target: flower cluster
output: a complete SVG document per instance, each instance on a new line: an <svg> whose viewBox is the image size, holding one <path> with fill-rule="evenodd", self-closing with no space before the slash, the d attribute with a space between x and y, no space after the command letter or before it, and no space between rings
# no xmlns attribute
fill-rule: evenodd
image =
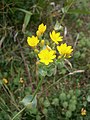
<svg viewBox="0 0 90 120"><path fill-rule="evenodd" d="M47 65L52 62L53 62L56 57L56 51L51 49L51 47L47 45L45 45L45 41L46 40L42 39L43 35L46 30L46 24L45 26L42 22L42 24L40 24L36 33L36 36L29 37L28 36L27 41L29 45L29 46L34 47L35 47L35 50L33 51L37 51L39 59L40 59L40 62L45 63L43 64ZM56 32L54 29L49 35L50 35L51 41L52 42L58 46L56 47L58 52L59 52L59 57L57 58L63 58L61 57L66 58L70 58L71 56L72 50L73 52L72 46L69 46L65 43L60 44L61 41L63 41L63 36L60 35L60 32ZM39 44L39 49L38 51L37 46Z"/></svg>

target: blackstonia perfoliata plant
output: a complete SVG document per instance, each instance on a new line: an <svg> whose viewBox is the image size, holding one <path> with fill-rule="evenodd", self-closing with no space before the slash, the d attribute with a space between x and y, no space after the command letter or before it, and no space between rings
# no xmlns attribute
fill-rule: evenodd
<svg viewBox="0 0 90 120"><path fill-rule="evenodd" d="M37 54L38 59L40 62L46 64L44 65L49 65L51 63L55 61L55 59L68 58L72 57L71 56L72 50L73 52L72 46L69 46L65 43L61 43L63 40L63 36L60 35L60 32L58 32L54 30L49 34L50 36L51 41L50 40L47 42L50 42L50 45L51 46L49 46L46 44L45 45L46 41L45 43L45 37L43 40L43 36L45 32L47 27L43 24L44 23L40 24L37 31L36 32L36 36L32 35L32 36L27 38L28 45L32 47L34 50L35 51L37 51L38 55ZM51 47L49 47L52 46L51 44L55 44L56 47L55 46L53 50ZM59 52L57 55L56 48L58 52Z"/></svg>

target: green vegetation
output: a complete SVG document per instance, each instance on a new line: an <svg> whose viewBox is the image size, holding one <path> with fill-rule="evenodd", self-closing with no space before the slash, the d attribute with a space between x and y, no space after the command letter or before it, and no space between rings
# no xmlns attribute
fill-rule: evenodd
<svg viewBox="0 0 90 120"><path fill-rule="evenodd" d="M90 120L90 22L89 24L90 18L90 1L88 0L28 0L1 0L0 3L0 64L0 120ZM32 36L32 35L36 36L38 27L42 23L47 27L45 31L38 37L39 42L36 48L28 45L27 38ZM55 50L49 61L52 59L53 60L50 64L45 61L43 62L40 61L43 59L44 53L42 56L39 52L46 48L49 52ZM63 41L59 42L59 44L54 43L52 39L49 34L54 30L62 36L63 36ZM59 46L65 43L69 46L72 46L73 50L72 52L70 51L64 54L58 52L57 45ZM65 48L63 48L62 52L65 52ZM60 56L61 54L61 58L57 58ZM67 57L72 56L69 58Z"/></svg>

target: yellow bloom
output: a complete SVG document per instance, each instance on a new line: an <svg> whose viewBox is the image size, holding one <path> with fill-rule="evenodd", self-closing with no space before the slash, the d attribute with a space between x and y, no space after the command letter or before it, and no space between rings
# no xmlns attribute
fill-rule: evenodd
<svg viewBox="0 0 90 120"><path fill-rule="evenodd" d="M38 55L40 59L40 62L45 63L43 64L47 65L51 62L53 62L53 59L57 56L53 53L56 53L52 50L45 49L41 51Z"/></svg>
<svg viewBox="0 0 90 120"><path fill-rule="evenodd" d="M86 115L86 111L83 107L81 110L81 114L82 116Z"/></svg>
<svg viewBox="0 0 90 120"><path fill-rule="evenodd" d="M8 80L5 78L3 78L3 82L6 84L8 84Z"/></svg>
<svg viewBox="0 0 90 120"><path fill-rule="evenodd" d="M58 32L56 33L54 29L51 34L51 31L50 33L50 37L52 40L53 41L57 44L60 44L58 42L62 41L63 36L60 36L60 32Z"/></svg>
<svg viewBox="0 0 90 120"><path fill-rule="evenodd" d="M60 46L57 46L57 50L59 51L60 55L60 57L64 57L68 58L72 57L70 55L72 52L73 51L72 46L67 46L66 42L65 44L61 44Z"/></svg>
<svg viewBox="0 0 90 120"><path fill-rule="evenodd" d="M28 44L32 47L38 46L37 45L39 42L38 38L34 36L30 37L28 37L27 40Z"/></svg>
<svg viewBox="0 0 90 120"><path fill-rule="evenodd" d="M46 30L46 25L44 25L43 23L39 25L37 32L36 31L37 36L39 36L45 32Z"/></svg>

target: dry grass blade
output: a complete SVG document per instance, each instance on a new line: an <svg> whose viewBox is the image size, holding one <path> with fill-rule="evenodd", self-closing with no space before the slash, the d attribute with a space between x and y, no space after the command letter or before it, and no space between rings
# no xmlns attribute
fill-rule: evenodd
<svg viewBox="0 0 90 120"><path fill-rule="evenodd" d="M86 71L84 70L79 70L75 71L68 74L71 75L78 73L82 73Z"/></svg>

